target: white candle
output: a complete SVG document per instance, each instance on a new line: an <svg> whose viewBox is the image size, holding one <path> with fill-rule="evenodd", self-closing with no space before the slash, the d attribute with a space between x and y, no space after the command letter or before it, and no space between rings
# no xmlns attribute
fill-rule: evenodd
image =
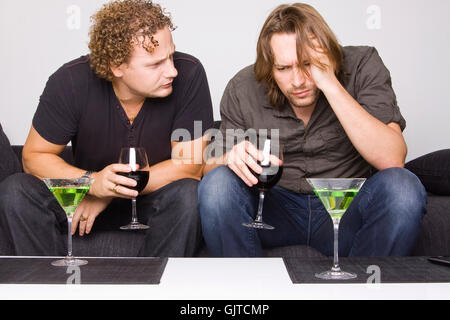
<svg viewBox="0 0 450 320"><path fill-rule="evenodd" d="M129 164L131 167L132 171L137 171L136 162L136 149L134 148L130 148L129 160Z"/></svg>
<svg viewBox="0 0 450 320"><path fill-rule="evenodd" d="M270 159L269 161L270 155L271 140L270 139L266 139L264 144L263 155L264 158L262 162L261 161L261 166L269 166L270 164Z"/></svg>

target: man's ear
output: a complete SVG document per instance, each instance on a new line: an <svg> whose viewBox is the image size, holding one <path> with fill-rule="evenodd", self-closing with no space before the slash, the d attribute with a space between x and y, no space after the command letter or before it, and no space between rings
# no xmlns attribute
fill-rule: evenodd
<svg viewBox="0 0 450 320"><path fill-rule="evenodd" d="M123 76L123 72L124 64L118 65L120 66L112 65L111 63L110 68L110 69L112 73L115 77L120 78Z"/></svg>

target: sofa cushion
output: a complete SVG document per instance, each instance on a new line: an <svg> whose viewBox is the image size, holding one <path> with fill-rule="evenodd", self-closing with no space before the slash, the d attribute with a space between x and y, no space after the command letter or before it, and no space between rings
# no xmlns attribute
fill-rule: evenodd
<svg viewBox="0 0 450 320"><path fill-rule="evenodd" d="M424 216L420 232L412 255L419 256L426 256L435 255L450 256L450 197L446 196L440 196L429 194L428 197L427 212Z"/></svg>
<svg viewBox="0 0 450 320"><path fill-rule="evenodd" d="M265 257L302 257L309 258L326 257L322 253L311 247L304 245L295 245L293 246L289 246L273 248L264 250Z"/></svg>
<svg viewBox="0 0 450 320"><path fill-rule="evenodd" d="M404 166L409 170L415 174L421 181L427 191L436 195L450 195L450 149L446 149L427 154L409 162Z"/></svg>
<svg viewBox="0 0 450 320"><path fill-rule="evenodd" d="M128 232L120 230L115 231L110 231L94 232L90 234L87 234L81 237L77 234L73 235L73 251L75 255L90 257L136 257L143 242L146 233L139 231Z"/></svg>
<svg viewBox="0 0 450 320"><path fill-rule="evenodd" d="M16 173L21 171L21 164L15 154L6 135L3 131L1 124L0 125L0 182L5 178L12 174Z"/></svg>
<svg viewBox="0 0 450 320"><path fill-rule="evenodd" d="M80 237L77 233L73 237L73 244L74 254L79 256L94 257L102 256L107 257L133 257L138 256L139 250L145 239L145 232L138 231L129 232L118 230L116 231L103 231L90 234ZM268 249L264 250L264 257L324 257L321 253L310 247L303 245L297 245ZM204 242L195 255L197 257L211 257Z"/></svg>

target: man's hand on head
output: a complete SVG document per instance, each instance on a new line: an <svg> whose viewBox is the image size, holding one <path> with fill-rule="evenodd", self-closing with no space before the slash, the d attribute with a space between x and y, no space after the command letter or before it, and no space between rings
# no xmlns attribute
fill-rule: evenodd
<svg viewBox="0 0 450 320"><path fill-rule="evenodd" d="M316 85L320 90L325 91L338 82L335 72L335 67L324 50L325 49L321 48L316 39L314 38L313 43L315 47L309 49L309 56L311 57L310 66L311 77Z"/></svg>

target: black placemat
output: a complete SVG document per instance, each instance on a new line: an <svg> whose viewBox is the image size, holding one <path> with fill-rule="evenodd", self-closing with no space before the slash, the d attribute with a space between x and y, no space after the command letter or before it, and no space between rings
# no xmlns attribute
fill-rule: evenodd
<svg viewBox="0 0 450 320"><path fill-rule="evenodd" d="M349 280L323 280L315 277L315 274L332 269L333 258L288 258L282 258L293 283L378 283L398 283L427 283L450 282L450 268L448 267L434 264L428 261L426 257L389 257L367 258L339 258L339 263L341 270L356 273L358 278Z"/></svg>
<svg viewBox="0 0 450 320"><path fill-rule="evenodd" d="M167 262L167 258L95 258L89 257L84 259L88 261L88 264L77 268L71 267L57 267L50 265L56 258L11 258L0 258L0 283L5 284L159 284Z"/></svg>

